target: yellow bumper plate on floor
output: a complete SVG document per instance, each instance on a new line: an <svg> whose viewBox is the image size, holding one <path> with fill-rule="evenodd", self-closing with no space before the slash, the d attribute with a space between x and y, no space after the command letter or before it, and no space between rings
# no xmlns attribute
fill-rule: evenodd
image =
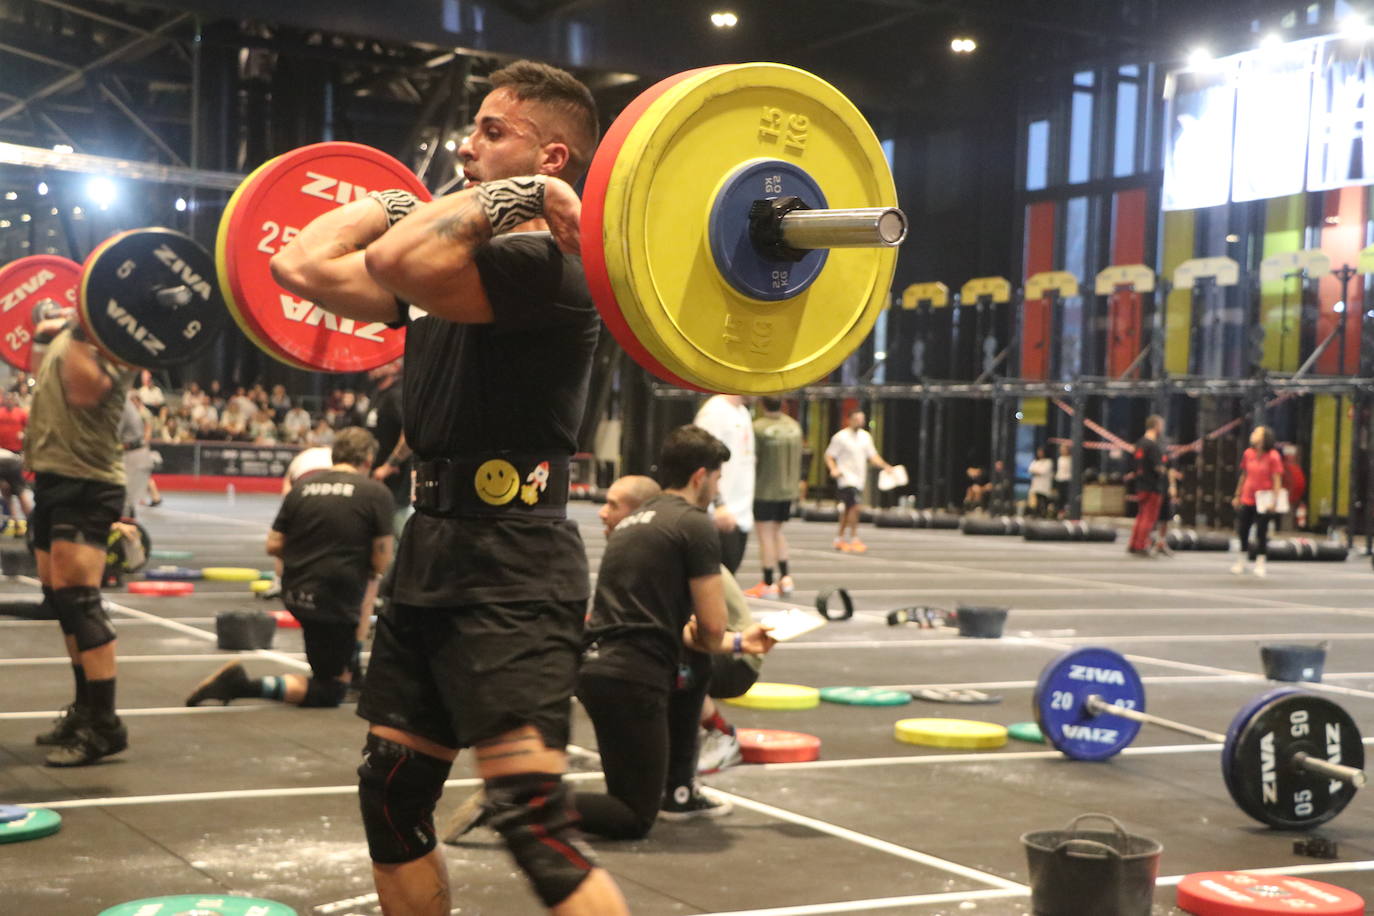
<svg viewBox="0 0 1374 916"><path fill-rule="evenodd" d="M728 704L755 709L786 710L808 709L818 706L820 702L819 689L800 685L760 682L754 684L744 695L724 700Z"/></svg>
<svg viewBox="0 0 1374 916"><path fill-rule="evenodd" d="M250 589L252 593L259 594L267 591L272 588L273 582L269 580L264 580L260 579L250 583Z"/></svg>
<svg viewBox="0 0 1374 916"><path fill-rule="evenodd" d="M211 581L246 582L251 582L259 579L259 570L245 567L207 567L202 569L202 578Z"/></svg>
<svg viewBox="0 0 1374 916"><path fill-rule="evenodd" d="M895 726L895 738L905 743L928 746L973 749L983 749L1001 747L1007 743L1008 733L1006 727L993 723L969 720L938 718L912 718L898 721Z"/></svg>

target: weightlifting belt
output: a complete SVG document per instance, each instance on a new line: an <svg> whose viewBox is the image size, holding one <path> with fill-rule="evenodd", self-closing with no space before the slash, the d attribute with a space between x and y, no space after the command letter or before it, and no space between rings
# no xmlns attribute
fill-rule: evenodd
<svg viewBox="0 0 1374 916"><path fill-rule="evenodd" d="M569 458L519 453L497 453L485 457L430 460L416 460L414 508L419 512L440 517L462 517L485 516L565 519L570 479Z"/></svg>

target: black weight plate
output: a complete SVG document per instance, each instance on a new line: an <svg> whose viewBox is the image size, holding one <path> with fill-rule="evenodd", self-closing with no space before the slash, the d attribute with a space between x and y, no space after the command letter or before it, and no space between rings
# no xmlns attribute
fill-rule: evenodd
<svg viewBox="0 0 1374 916"><path fill-rule="evenodd" d="M1261 707L1278 698L1300 692L1297 687L1279 687L1253 698L1239 710L1228 727L1221 757L1221 765L1224 781L1229 792L1234 797L1234 791L1231 785L1231 777L1232 767L1230 762L1234 759L1236 743L1244 726Z"/></svg>
<svg viewBox="0 0 1374 916"><path fill-rule="evenodd" d="M1355 786L1298 767L1291 761L1301 751L1313 757L1362 768L1364 763L1364 749L1357 725L1345 710L1327 698L1294 690L1253 707L1247 718L1244 709L1232 724L1222 758L1223 774L1229 791L1239 807L1257 821L1279 829L1307 830L1334 818L1354 798Z"/></svg>
<svg viewBox="0 0 1374 916"><path fill-rule="evenodd" d="M109 357L128 365L157 370L194 360L218 339L227 311L218 286L215 263L209 253L184 234L169 229L153 228L120 233L95 248L84 264L79 299L79 316L91 341Z"/></svg>

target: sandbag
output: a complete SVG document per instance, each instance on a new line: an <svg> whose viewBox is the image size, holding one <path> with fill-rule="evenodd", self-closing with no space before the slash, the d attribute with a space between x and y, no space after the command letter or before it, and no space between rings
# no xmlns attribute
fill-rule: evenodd
<svg viewBox="0 0 1374 916"><path fill-rule="evenodd" d="M1009 516L986 517L982 516L967 516L962 520L960 528L965 535L1003 535L1008 536L1021 534L1023 525L1020 518Z"/></svg>
<svg viewBox="0 0 1374 916"><path fill-rule="evenodd" d="M1232 540L1228 534L1199 532L1188 529L1174 531L1169 531L1166 536L1166 544L1171 550L1180 551L1199 551L1226 552L1230 550Z"/></svg>
<svg viewBox="0 0 1374 916"><path fill-rule="evenodd" d="M915 510L899 507L882 510L874 516L874 524L880 528L916 528L917 514Z"/></svg>

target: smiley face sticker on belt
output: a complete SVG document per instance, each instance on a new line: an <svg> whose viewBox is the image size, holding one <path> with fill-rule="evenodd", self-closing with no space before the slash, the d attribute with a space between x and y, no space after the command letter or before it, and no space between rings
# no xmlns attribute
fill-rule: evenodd
<svg viewBox="0 0 1374 916"><path fill-rule="evenodd" d="M474 483L476 494L484 503L494 506L502 506L514 499L519 489L520 483L519 473L511 463L502 459L491 459L483 463L478 467Z"/></svg>

